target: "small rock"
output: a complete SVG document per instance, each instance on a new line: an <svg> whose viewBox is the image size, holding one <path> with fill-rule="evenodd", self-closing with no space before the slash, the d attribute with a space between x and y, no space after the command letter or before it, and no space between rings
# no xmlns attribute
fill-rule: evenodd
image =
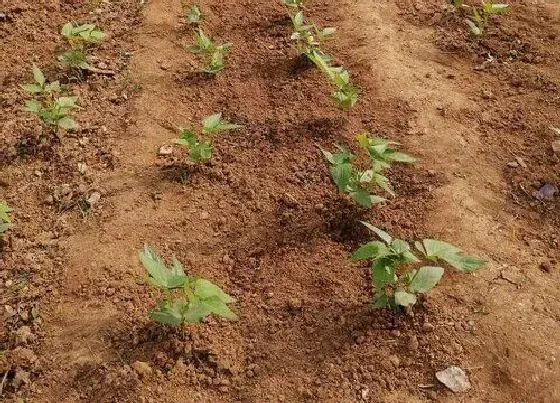
<svg viewBox="0 0 560 403"><path fill-rule="evenodd" d="M401 333L398 329L394 329L390 331L390 335L393 337L398 337L402 334Z"/></svg>
<svg viewBox="0 0 560 403"><path fill-rule="evenodd" d="M77 167L80 174L84 175L86 174L88 169L87 164L83 163L78 163Z"/></svg>
<svg viewBox="0 0 560 403"><path fill-rule="evenodd" d="M523 168L527 168L527 166L523 159L520 157L516 156L515 158L517 163Z"/></svg>
<svg viewBox="0 0 560 403"><path fill-rule="evenodd" d="M558 191L558 189L555 185L549 184L544 184L538 191L533 194L537 199L542 200L553 200L554 196Z"/></svg>
<svg viewBox="0 0 560 403"><path fill-rule="evenodd" d="M491 91L487 90L483 90L482 94L482 98L485 99L491 99L493 97L493 93Z"/></svg>
<svg viewBox="0 0 560 403"><path fill-rule="evenodd" d="M302 303L301 299L297 298L291 298L288 302L288 308L293 311L298 311L302 309Z"/></svg>
<svg viewBox="0 0 560 403"><path fill-rule="evenodd" d="M427 333L428 333L432 332L435 328L436 327L432 324L428 322L425 322L423 325L422 330Z"/></svg>
<svg viewBox="0 0 560 403"><path fill-rule="evenodd" d="M417 338L415 335L411 335L409 339L407 345L407 347L409 351L415 351L418 349L419 345L419 343Z"/></svg>
<svg viewBox="0 0 560 403"><path fill-rule="evenodd" d="M514 168L518 167L520 165L515 161L510 161L512 162L508 162L507 165L508 166Z"/></svg>
<svg viewBox="0 0 560 403"><path fill-rule="evenodd" d="M45 204L46 204L50 205L54 203L54 198L52 194L50 194L46 196L44 200Z"/></svg>
<svg viewBox="0 0 560 403"><path fill-rule="evenodd" d="M159 149L159 155L171 155L173 152L173 147L170 145L162 145Z"/></svg>
<svg viewBox="0 0 560 403"><path fill-rule="evenodd" d="M360 395L363 400L367 400L367 399L369 395L369 388L366 387L362 389L361 388Z"/></svg>
<svg viewBox="0 0 560 403"><path fill-rule="evenodd" d="M32 332L30 327L28 326L23 326L18 329L15 333L16 344L20 345L22 344L26 344L35 340L35 336Z"/></svg>
<svg viewBox="0 0 560 403"><path fill-rule="evenodd" d="M393 367L399 367L400 363L400 359L395 355L390 355L388 359L389 359L389 362L395 366Z"/></svg>
<svg viewBox="0 0 560 403"><path fill-rule="evenodd" d="M92 207L100 201L101 195L99 192L93 192L88 198L87 200L88 204Z"/></svg>
<svg viewBox="0 0 560 403"><path fill-rule="evenodd" d="M204 211L203 210L200 214L200 218L203 220L205 220L209 219L210 216L208 212Z"/></svg>
<svg viewBox="0 0 560 403"><path fill-rule="evenodd" d="M559 154L560 154L560 139L552 142L552 148L554 153Z"/></svg>
<svg viewBox="0 0 560 403"><path fill-rule="evenodd" d="M39 170L35 170L34 173L35 176L40 177L42 176L42 172Z"/></svg>
<svg viewBox="0 0 560 403"><path fill-rule="evenodd" d="M14 377L12 381L12 385L16 390L21 388L24 385L30 383L30 373L21 369L17 369L15 373Z"/></svg>
<svg viewBox="0 0 560 403"><path fill-rule="evenodd" d="M152 369L148 363L140 361L136 361L132 364L132 368L142 377L146 377L148 376L152 373Z"/></svg>
<svg viewBox="0 0 560 403"><path fill-rule="evenodd" d="M165 71L170 69L171 67L172 66L168 63L164 62L165 63L160 64L160 68Z"/></svg>
<svg viewBox="0 0 560 403"><path fill-rule="evenodd" d="M109 67L108 66L105 62L99 62L98 65L97 65L99 69L101 69L105 70Z"/></svg>
<svg viewBox="0 0 560 403"><path fill-rule="evenodd" d="M456 393L464 392L472 387L464 371L458 367L452 366L442 371L436 372L436 378L442 383L449 389Z"/></svg>

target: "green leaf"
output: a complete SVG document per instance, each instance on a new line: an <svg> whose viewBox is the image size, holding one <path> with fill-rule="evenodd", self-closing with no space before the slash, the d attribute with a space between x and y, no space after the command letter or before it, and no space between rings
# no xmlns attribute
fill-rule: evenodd
<svg viewBox="0 0 560 403"><path fill-rule="evenodd" d="M212 309L210 306L199 300L197 300L190 303L187 308L183 315L183 319L187 322L193 323L197 323L201 321L205 317L212 313Z"/></svg>
<svg viewBox="0 0 560 403"><path fill-rule="evenodd" d="M149 318L159 323L167 324L172 326L176 326L180 325L183 321L183 316L182 311L183 307L183 303L179 302L174 303L166 303L159 307L160 308L149 313Z"/></svg>
<svg viewBox="0 0 560 403"><path fill-rule="evenodd" d="M33 70L33 76L35 81L39 86L43 87L46 81L44 76L41 70L37 67L35 63L33 63L32 72Z"/></svg>
<svg viewBox="0 0 560 403"><path fill-rule="evenodd" d="M360 189L356 191L350 192L350 195L352 199L362 206L368 208L375 204L377 204L386 201L386 199L377 195L371 194Z"/></svg>
<svg viewBox="0 0 560 403"><path fill-rule="evenodd" d="M213 314L223 317L230 320L237 320L238 318L236 314L232 311L230 309L219 297L215 296L213 297L207 298L201 301Z"/></svg>
<svg viewBox="0 0 560 403"><path fill-rule="evenodd" d="M389 298L386 294L382 293L383 294L376 294L376 296L375 300L371 305L373 309L378 309L388 307L390 306L389 299Z"/></svg>
<svg viewBox="0 0 560 403"><path fill-rule="evenodd" d="M408 163L412 163L416 162L416 158L413 157L407 154L400 152L392 152L394 153L390 154L390 159L396 162Z"/></svg>
<svg viewBox="0 0 560 403"><path fill-rule="evenodd" d="M199 278L191 282L194 289L194 294L202 300L209 298L218 298L221 302L226 303L232 303L236 301L223 291L220 287L205 279Z"/></svg>
<svg viewBox="0 0 560 403"><path fill-rule="evenodd" d="M139 258L148 274L148 281L153 285L160 288L169 289L182 288L188 279L180 266L174 265L172 270L167 269L163 261L151 247L145 246L144 250L139 253Z"/></svg>
<svg viewBox="0 0 560 403"><path fill-rule="evenodd" d="M61 35L68 37L72 35L73 30L73 26L71 23L67 23L62 27L61 31Z"/></svg>
<svg viewBox="0 0 560 403"><path fill-rule="evenodd" d="M56 101L57 104L61 107L67 108L71 108L75 107L75 103L76 103L78 99L79 98L75 96L71 96L69 97L59 97Z"/></svg>
<svg viewBox="0 0 560 403"><path fill-rule="evenodd" d="M468 25L471 32L473 34L477 36L478 36L482 35L482 31L474 22L469 19L465 19L465 23Z"/></svg>
<svg viewBox="0 0 560 403"><path fill-rule="evenodd" d="M78 126L76 122L71 118L66 116L57 121L57 126L59 127L66 130L73 130L77 128Z"/></svg>
<svg viewBox="0 0 560 403"><path fill-rule="evenodd" d="M374 233L388 245L392 244L392 237L386 232L374 226L369 223L364 221L360 221L361 224Z"/></svg>
<svg viewBox="0 0 560 403"><path fill-rule="evenodd" d="M29 100L25 102L25 108L26 110L34 113L38 113L41 111L42 107L42 103L36 100Z"/></svg>
<svg viewBox="0 0 560 403"><path fill-rule="evenodd" d="M42 93L44 88L37 84L25 84L21 87L28 93L33 94Z"/></svg>
<svg viewBox="0 0 560 403"><path fill-rule="evenodd" d="M202 122L203 128L203 133L217 133L229 130L237 129L241 127L240 125L232 124L225 120L221 119L222 113L218 113L205 117Z"/></svg>
<svg viewBox="0 0 560 403"><path fill-rule="evenodd" d="M3 222L9 223L11 222L9 216L9 212L10 214L11 210L7 204L3 202L0 202L0 221L5 221Z"/></svg>
<svg viewBox="0 0 560 403"><path fill-rule="evenodd" d="M425 293L436 285L440 280L444 273L444 269L440 267L425 266L420 268L408 286L409 290L415 293Z"/></svg>
<svg viewBox="0 0 560 403"><path fill-rule="evenodd" d="M425 239L423 242L423 247L425 251L425 254L428 259L435 260L439 259L443 260L456 269L460 271L470 273L481 267L485 266L485 262L477 257L460 255L461 251L460 249L446 242L429 239Z"/></svg>
<svg viewBox="0 0 560 403"><path fill-rule="evenodd" d="M390 255L391 253L385 244L379 241L372 241L362 246L352 254L351 259L353 260L378 259Z"/></svg>
<svg viewBox="0 0 560 403"><path fill-rule="evenodd" d="M339 192L346 192L352 176L353 170L352 165L348 163L336 165L330 168L330 173L333 180L338 188ZM368 207L372 204L370 203L367 207Z"/></svg>
<svg viewBox="0 0 560 403"><path fill-rule="evenodd" d="M397 281L396 270L397 269L395 260L390 256L383 257L374 261L370 269L372 282L377 291L380 292L387 285L391 286L395 285Z"/></svg>
<svg viewBox="0 0 560 403"><path fill-rule="evenodd" d="M396 304L402 306L407 306L414 305L417 301L416 295L409 293L402 289L397 289L394 296Z"/></svg>

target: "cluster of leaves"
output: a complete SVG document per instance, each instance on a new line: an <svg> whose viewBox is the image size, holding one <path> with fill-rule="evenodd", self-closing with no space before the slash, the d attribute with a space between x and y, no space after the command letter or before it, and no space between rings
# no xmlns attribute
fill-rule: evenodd
<svg viewBox="0 0 560 403"><path fill-rule="evenodd" d="M386 199L370 192L372 187L377 187L394 196L388 177L383 175L383 171L388 168L392 162L413 163L416 159L406 154L398 151L391 147L398 145L398 143L377 137L370 138L367 132L363 132L356 136L356 140L361 148L366 152L369 159L370 167L366 170L359 170L354 163L356 156L348 150L341 146L337 146L339 152L333 153L321 149L323 156L331 165L329 172L340 193L347 193L357 204L368 208L377 203L385 201Z"/></svg>
<svg viewBox="0 0 560 403"><path fill-rule="evenodd" d="M465 21L473 35L479 36L483 35L486 30L493 15L506 13L510 10L510 6L508 4L500 3L495 4L491 2L482 1L480 6L471 6L464 4L464 0L450 0L450 3L456 8L460 10L470 10L471 15Z"/></svg>
<svg viewBox="0 0 560 403"><path fill-rule="evenodd" d="M9 229L13 226L10 219L9 214L11 210L8 205L4 202L0 201L0 237Z"/></svg>
<svg viewBox="0 0 560 403"><path fill-rule="evenodd" d="M210 161L212 157L212 139L208 137L208 136L240 128L240 125L233 124L223 119L221 113L218 113L205 117L202 121L201 135L197 136L194 130L189 128L179 128L180 137L173 141L177 144L186 147L189 152L188 157L193 163L198 165Z"/></svg>
<svg viewBox="0 0 560 403"><path fill-rule="evenodd" d="M388 307L394 309L400 307L408 307L416 304L419 294L426 293L439 282L444 272L444 268L437 266L424 266L416 268L423 261L432 262L443 261L457 270L464 273L470 273L484 266L485 262L476 257L462 255L460 249L446 242L430 239L414 242L415 249L423 256L420 260L413 252L408 242L398 239L394 239L387 233L366 222L361 223L378 236L381 241L375 240L362 246L352 254L352 260L371 260L370 276L375 293L372 303L374 308L381 308Z"/></svg>
<svg viewBox="0 0 560 403"><path fill-rule="evenodd" d="M236 321L237 316L227 305L236 301L223 291L220 287L205 279L198 277L191 277L186 275L183 267L178 260L174 259L172 265L168 268L163 260L147 245L139 255L140 260L147 272L147 280L149 284L164 290L165 294L165 299L159 303L157 308L149 314L150 319L160 323L177 326L184 322L195 323L201 322L202 319L212 314Z"/></svg>
<svg viewBox="0 0 560 403"><path fill-rule="evenodd" d="M59 59L63 65L70 69L85 70L91 68L87 59L87 49L92 46L99 43L104 39L105 35L102 31L98 30L94 24L86 24L74 26L69 22L62 27L61 32L62 38L68 43L69 48L60 55Z"/></svg>
<svg viewBox="0 0 560 403"><path fill-rule="evenodd" d="M195 31L195 44L190 47L190 52L201 55L204 63L203 72L216 75L217 74L224 69L224 59L231 46L229 43L219 43L214 41L203 32L202 27Z"/></svg>
<svg viewBox="0 0 560 403"><path fill-rule="evenodd" d="M293 28L293 32L290 39L294 42L298 54L308 56L314 51L318 51L321 44L325 41L333 38L336 32L336 28L333 27L319 28L314 24L306 24L304 18L303 11L299 10L298 11L290 15Z"/></svg>
<svg viewBox="0 0 560 403"><path fill-rule="evenodd" d="M348 71L339 66L333 66L331 57L321 50L321 44L327 40L332 39L336 32L336 28L332 27L320 28L313 24L306 24L303 12L300 8L302 0L284 0L283 3L296 11L290 13L293 29L291 40L295 43L295 47L299 55L304 55L326 76L330 83L334 88L331 96L337 105L343 109L348 109L354 106L358 98L358 90L351 84Z"/></svg>
<svg viewBox="0 0 560 403"><path fill-rule="evenodd" d="M73 109L78 107L76 104L78 98L74 96L60 96L61 92L61 84L57 81L47 82L43 73L34 63L33 65L33 74L34 82L23 85L22 88L30 95L35 98L25 102L25 109L37 115L46 126L60 128L67 130L75 129L77 125L70 115Z"/></svg>
<svg viewBox="0 0 560 403"><path fill-rule="evenodd" d="M203 16L199 6L193 3L188 0L182 0L181 3L182 5L183 15L186 22L191 25L196 26L200 25L203 20Z"/></svg>

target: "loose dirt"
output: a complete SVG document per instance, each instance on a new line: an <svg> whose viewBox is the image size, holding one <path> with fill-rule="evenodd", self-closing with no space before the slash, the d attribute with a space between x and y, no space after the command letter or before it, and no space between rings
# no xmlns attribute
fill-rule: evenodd
<svg viewBox="0 0 560 403"><path fill-rule="evenodd" d="M559 197L540 201L534 194L545 184L560 186L559 156L550 147L556 136L549 126L559 126L559 5L515 2L511 13L497 18L484 39L470 38L460 14L445 8L445 1L308 1L305 7L309 20L338 27L337 37L326 46L351 73L361 91L359 103L348 113L337 110L328 96L329 90L318 70L297 65L289 40L290 20L281 4L256 0L201 1L205 29L216 38L232 43L225 71L215 79L197 75L198 61L186 48L192 43L192 29L182 23L180 0L93 2L33 4L13 0L0 4L0 106L0 198L13 206L15 227L0 252L0 378L2 399L38 402L300 402L411 402L436 401L463 402L560 401ZM428 236L449 241L488 260L488 268L465 276L448 271L441 283L410 316L369 310L370 286L367 267L349 262L349 253L370 236L356 221L367 220L407 240ZM147 317L160 295L145 285L136 252L147 242L167 258L178 257L190 273L210 278L236 298L237 323L210 318L203 323L173 330L150 322ZM352 145L353 136L363 129L399 142L420 162L390 171L397 197L364 213L335 191L317 146ZM31 62L39 64L49 78L63 80L80 99L79 130L56 139L49 136L21 107L25 97L18 85L29 81ZM96 23L111 36L94 51L96 65L119 71L114 77L91 75L80 81L58 67L54 54L61 47L58 30L67 21ZM244 128L217 137L213 162L197 171L187 167L182 149L161 157L157 151L176 137L176 127L193 125L216 111ZM467 393L455 394L435 380L435 373L452 365L464 368L473 386ZM82 202L95 192L102 197L89 211Z"/></svg>

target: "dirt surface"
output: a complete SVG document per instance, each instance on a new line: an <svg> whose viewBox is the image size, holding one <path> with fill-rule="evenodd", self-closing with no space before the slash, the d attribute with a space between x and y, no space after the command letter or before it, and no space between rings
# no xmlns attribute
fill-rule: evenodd
<svg viewBox="0 0 560 403"><path fill-rule="evenodd" d="M350 72L361 93L359 103L348 113L337 110L328 96L329 90L317 69L299 67L289 41L290 23L283 5L263 0L203 0L204 27L212 36L233 44L223 73L212 79L197 74L198 59L186 49L192 42L192 30L182 22L180 0L50 2L38 5L12 0L0 4L0 198L12 206L15 225L0 250L0 398L7 401L60 402L357 402L560 402L560 270L560 199L558 192L549 199L536 197L544 184L560 187L560 157L551 147L557 136L548 126L560 126L559 61L560 6L517 1L509 14L495 18L485 38L471 38L460 14L436 0L354 1L309 0L304 7L310 20L338 27L337 37L326 46ZM446 240L488 260L488 268L467 276L450 271L411 316L368 309L371 292L367 266L348 261L350 252L369 237L356 220L367 220L406 240L428 237ZM236 298L237 323L210 318L203 323L173 330L150 322L146 316L161 295L145 285L136 252L147 242L167 258L178 257L190 273L211 279ZM403 150L419 158L416 164L390 170L397 197L366 212L336 192L317 147L352 146L353 136L362 129L401 142ZM79 130L57 138L49 135L21 106L26 98L19 85L30 81L32 61L41 66L50 80L59 79L80 99ZM157 151L176 136L176 126L196 125L203 116L218 112L244 128L218 137L213 162L197 171L187 167L182 149L162 157ZM90 74L80 80L59 67L55 55L62 45L57 32L66 21L97 23L110 37L93 51L95 66L117 71L115 76ZM455 395L436 380L435 372L455 364L465 370L473 386L469 391ZM85 201L95 193L101 197L90 209Z"/></svg>

